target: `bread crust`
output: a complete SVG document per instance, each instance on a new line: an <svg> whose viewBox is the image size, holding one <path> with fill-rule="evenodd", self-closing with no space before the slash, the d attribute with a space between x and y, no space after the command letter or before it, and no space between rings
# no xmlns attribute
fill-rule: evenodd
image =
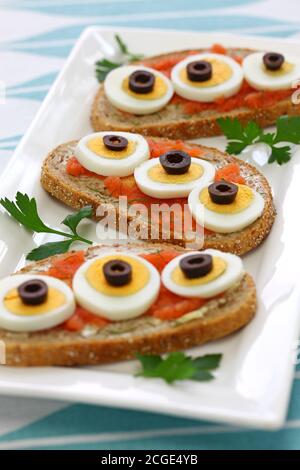
<svg viewBox="0 0 300 470"><path fill-rule="evenodd" d="M104 328L89 337L58 328L42 332L24 334L20 333L10 333L0 330L0 340L5 341L7 365L12 366L42 366L59 365L63 366L86 365L93 365L118 361L133 359L138 351L143 354L159 354L188 348L208 342L228 335L238 330L248 323L254 315L256 310L256 292L253 280L249 274L245 274L241 282L225 293L222 301L211 300L206 304L207 310L203 312L201 317L181 324L177 321L163 321L150 316L123 322L117 322L114 327L124 328L118 335L115 331L109 332L110 326ZM128 246L115 245L113 249L131 251L137 253L143 253L157 250L152 244L132 244ZM49 259L28 265L20 272L35 274L45 271L49 265ZM111 244L91 248L86 251L86 260L91 258L106 250L111 249ZM159 245L160 249L171 248L166 245ZM67 255L57 255L56 258L62 258ZM183 250L177 247L179 254ZM105 329L109 329L106 336Z"/></svg>
<svg viewBox="0 0 300 470"><path fill-rule="evenodd" d="M234 162L239 164L241 172L247 183L261 194L265 201L265 206L262 216L241 231L227 234L211 233L205 234L203 248L214 248L241 255L257 247L264 239L271 229L276 214L270 187L265 177L253 166L241 160L213 148L190 144L202 148L204 154L200 156L218 167ZM103 185L103 181L96 177L74 177L66 174L66 164L68 160L74 153L76 142L73 141L59 146L48 155L43 164L41 176L41 184L51 195L74 209L78 209L88 204L92 205L95 213L100 204L112 204L117 208L118 199L111 196ZM188 240L178 239L171 233L171 242L176 245L189 247ZM151 241L162 241L163 234L159 233L160 240ZM147 228L149 234L151 226ZM128 224L130 219L128 216Z"/></svg>
<svg viewBox="0 0 300 470"><path fill-rule="evenodd" d="M277 102L275 106L271 106L259 109L251 109L245 107L226 112L206 111L191 115L185 115L179 111L178 107L170 102L165 109L146 117L142 116L137 117L117 110L111 105L105 96L104 91L102 86L100 86L93 103L91 114L91 122L92 126L95 131L113 130L140 133L146 136L150 136L167 137L173 139L190 139L198 137L209 137L223 134L217 122L217 118L226 117L238 118L243 125L251 120L255 120L260 126L265 127L272 125L276 122L277 118L283 115L290 115L288 116L300 115L300 105L293 104L290 98L283 99ZM169 54L164 54L157 56L144 59L142 63L151 67L151 62L173 56L189 53L191 51L177 51ZM230 48L228 54L234 56L239 55L244 57L254 51L249 49ZM199 53L204 52L203 48L195 51L195 53Z"/></svg>
<svg viewBox="0 0 300 470"><path fill-rule="evenodd" d="M222 135L222 131L217 121L218 118L227 118L225 117L237 118L244 125L253 120L262 127L267 127L275 124L276 120L282 115L295 116L300 115L300 106L292 103L291 99L285 99L278 102L272 107L257 109L247 109L243 108L228 112L216 113L212 116L204 116L199 113L196 115L191 115L187 120L179 119L175 122L170 122L162 123L158 120L152 124L140 126L130 124L130 119L127 120L127 124L121 122L115 123L110 121L109 114L105 115L100 111L104 106L108 107L112 106L107 102L102 86L98 91L93 104L91 118L91 123L94 131L120 131L137 133L148 136L166 137L172 139L182 139L182 140Z"/></svg>

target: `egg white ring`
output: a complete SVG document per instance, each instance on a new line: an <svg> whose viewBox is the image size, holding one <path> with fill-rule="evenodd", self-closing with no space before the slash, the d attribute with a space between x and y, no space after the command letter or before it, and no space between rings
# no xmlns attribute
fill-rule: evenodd
<svg viewBox="0 0 300 470"><path fill-rule="evenodd" d="M174 92L172 83L164 74L151 68L140 65L129 65L119 67L111 71L106 77L104 83L104 88L105 94L110 103L117 108L123 111L138 115L145 115L154 113L165 107L172 97ZM123 90L122 86L124 79L128 78L131 74L138 70L145 70L161 78L167 86L167 91L162 97L151 100L138 99L130 95Z"/></svg>
<svg viewBox="0 0 300 470"><path fill-rule="evenodd" d="M74 314L76 306L73 293L69 286L62 281L53 277L29 274L21 274L4 278L0 282L0 328L11 331L18 332L29 332L45 330L56 326L62 323L68 319ZM32 316L26 315L17 315L7 310L4 304L4 299L9 291L16 288L23 283L33 279L39 279L45 282L48 286L58 290L64 294L66 301L63 305L54 309L48 313L37 314Z"/></svg>
<svg viewBox="0 0 300 470"><path fill-rule="evenodd" d="M73 288L76 300L82 306L94 314L108 319L114 321L126 320L137 317L146 312L157 298L159 293L160 285L160 275L154 266L146 260L136 255L126 254L146 266L150 273L150 279L146 286L134 294L115 297L104 294L98 291L91 286L87 280L85 274L89 267L98 259L109 256L115 256L117 259L120 255L120 252L108 252L86 262L77 270L73 279Z"/></svg>
<svg viewBox="0 0 300 470"><path fill-rule="evenodd" d="M201 54L193 55L183 60L174 66L171 73L171 79L176 93L186 99L201 102L212 102L221 97L227 98L235 94L240 90L243 80L243 70L239 64L236 61L229 57L224 55L211 53L203 53ZM180 76L181 71L190 63L194 61L203 60L209 58L215 58L229 65L232 70L232 76L227 81L215 86L199 87L193 86L183 82Z"/></svg>
<svg viewBox="0 0 300 470"><path fill-rule="evenodd" d="M107 132L98 132L87 135L80 140L77 145L75 151L75 156L82 166L86 169L102 176L128 176L133 174L134 168L149 158L150 154L149 146L147 141L142 135L127 132L113 131ZM136 147L134 151L130 156L120 159L105 158L95 153L87 147L87 143L92 139L97 138L102 138L107 135L113 135L111 134L124 137L128 140L136 143Z"/></svg>
<svg viewBox="0 0 300 470"><path fill-rule="evenodd" d="M134 174L135 180L138 187L145 194L157 198L165 199L177 197L186 197L197 185L201 184L206 185L213 181L215 174L215 166L204 160L197 158L191 158L191 163L201 166L203 169L203 174L198 179L185 183L176 183L172 184L153 181L148 175L148 171L153 167L160 164L159 158L152 158L135 169Z"/></svg>
<svg viewBox="0 0 300 470"><path fill-rule="evenodd" d="M295 57L285 56L285 60L290 63L294 64L294 68L289 72L283 75L272 75L264 72L264 67L263 60L264 52L259 52L248 55L243 62L243 67L245 78L250 85L255 89L260 90L276 90L291 89L294 81L299 80L300 74L300 61Z"/></svg>
<svg viewBox="0 0 300 470"><path fill-rule="evenodd" d="M197 187L189 194L188 201L189 209L197 223L212 231L219 233L230 233L239 231L252 223L262 215L265 203L264 198L256 191L252 187L253 199L250 206L238 213L232 214L217 213L208 209L201 203L199 198L201 191L206 187L202 185L201 187Z"/></svg>
<svg viewBox="0 0 300 470"><path fill-rule="evenodd" d="M166 288L175 294L190 298L209 298L224 292L236 283L241 280L244 274L244 270L242 260L237 256L229 253L225 253L218 250L208 249L200 252L198 251L186 253L177 257L170 261L164 269L161 276L162 282ZM199 255L199 253L204 254L209 254L215 257L219 257L225 260L227 264L226 270L219 276L217 278L206 284L198 285L194 285L189 287L180 285L173 281L172 274L175 268L179 266L179 263L182 258L195 254Z"/></svg>

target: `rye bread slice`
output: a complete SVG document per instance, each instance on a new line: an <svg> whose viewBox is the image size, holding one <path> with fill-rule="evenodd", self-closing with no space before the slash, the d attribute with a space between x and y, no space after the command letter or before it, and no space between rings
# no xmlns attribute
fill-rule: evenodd
<svg viewBox="0 0 300 470"><path fill-rule="evenodd" d="M200 137L205 137L214 136L222 134L221 130L217 122L217 118L224 117L238 118L243 125L251 120L255 120L261 127L266 127L274 124L277 118L283 115L300 115L300 105L292 103L291 97L278 100L275 105L259 108L239 107L226 112L220 112L216 110L207 110L191 114L186 113L183 106L177 103L170 102L166 107L159 111L150 115L139 116L123 112L114 107L107 99L104 93L102 84L97 93L93 103L91 115L91 122L95 131L115 130L138 133L149 136L167 137L173 139L190 139ZM179 60L192 51L178 51L144 59L140 62L136 62L150 67L156 61L170 58L172 59L178 57ZM229 48L227 51L228 55L235 57L237 56L244 57L255 51L249 49ZM201 53L205 51L204 49L194 50L195 53Z"/></svg>
<svg viewBox="0 0 300 470"><path fill-rule="evenodd" d="M72 332L62 328L55 328L39 332L25 333L16 333L0 330L0 339L6 343L6 360L8 366L59 366L92 365L132 359L137 352L145 354L159 354L188 348L226 336L238 330L248 323L254 315L256 310L256 291L253 279L246 273L240 282L226 291L222 297L210 300L198 311L194 318L187 321L181 319L169 321L163 320L147 315L126 321L113 322L102 328L98 328L87 325L82 332ZM138 254L156 252L160 250L170 249L170 245L137 244L132 242L129 246L123 245L105 245L92 247L85 251L85 260L90 259L109 250L124 251ZM18 273L40 274L48 270L51 262L51 258L42 261L33 263L23 269ZM71 253L54 257L62 259ZM182 248L177 247L178 254L184 252Z"/></svg>
<svg viewBox="0 0 300 470"><path fill-rule="evenodd" d="M245 179L247 184L261 194L265 201L265 206L262 216L250 225L240 231L227 234L223 234L212 232L205 235L203 248L214 248L241 255L258 246L269 233L275 218L275 211L270 187L265 177L253 166L239 159L213 148L201 146L196 146L201 148L203 152L201 158L213 163L218 169L230 163L238 163L242 175ZM105 187L102 179L92 176L71 176L66 171L67 162L73 156L77 142L73 141L61 145L56 148L48 155L43 164L41 178L41 184L51 195L74 209L78 209L88 204L92 205L95 213L100 204L113 204L118 210L118 198L112 197ZM189 247L188 241L183 238L176 238L175 234L171 232L170 242L177 245ZM151 241L166 241L160 232L160 239ZM142 219L141 224L147 223L150 232L150 225ZM189 144L195 147L196 144Z"/></svg>

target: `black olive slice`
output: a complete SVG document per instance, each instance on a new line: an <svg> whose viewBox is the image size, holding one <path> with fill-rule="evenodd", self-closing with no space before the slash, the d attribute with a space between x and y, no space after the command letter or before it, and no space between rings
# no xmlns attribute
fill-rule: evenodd
<svg viewBox="0 0 300 470"><path fill-rule="evenodd" d="M213 262L212 260L212 256L208 254L203 254L199 253L199 254L190 255L185 257L180 260L179 265L185 276L189 279L193 279L204 276L209 273L212 269Z"/></svg>
<svg viewBox="0 0 300 470"><path fill-rule="evenodd" d="M105 135L103 138L103 142L106 148L113 151L121 151L126 149L128 145L128 141L125 137L111 134L112 135Z"/></svg>
<svg viewBox="0 0 300 470"><path fill-rule="evenodd" d="M177 175L187 173L190 167L191 163L191 157L186 152L174 150L175 151L170 151L163 154L159 157L160 163L166 172L166 173L171 174Z"/></svg>
<svg viewBox="0 0 300 470"><path fill-rule="evenodd" d="M211 199L214 203L222 205L233 203L238 193L238 187L236 184L225 181L219 181L214 183L213 183L208 186L208 191Z"/></svg>
<svg viewBox="0 0 300 470"><path fill-rule="evenodd" d="M150 93L153 90L155 82L155 75L152 73L148 71L144 70L138 70L134 72L129 76L129 89L135 93L144 94Z"/></svg>
<svg viewBox="0 0 300 470"><path fill-rule="evenodd" d="M39 305L45 302L47 298L48 292L48 288L47 284L43 281L38 279L32 279L21 284L17 289L19 295L23 303L29 305Z"/></svg>
<svg viewBox="0 0 300 470"><path fill-rule="evenodd" d="M268 70L275 71L280 69L283 64L285 60L284 56L283 55L278 53L268 52L263 57L263 61L265 66Z"/></svg>
<svg viewBox="0 0 300 470"><path fill-rule="evenodd" d="M200 61L195 61L188 64L186 68L187 70L187 75L189 79L190 80L196 82L203 82L209 80L212 76L212 66L209 62L202 60L198 60Z"/></svg>
<svg viewBox="0 0 300 470"><path fill-rule="evenodd" d="M111 285L116 287L120 287L129 284L132 278L132 268L130 264L124 261L117 259L106 262L103 267L103 271L106 281Z"/></svg>

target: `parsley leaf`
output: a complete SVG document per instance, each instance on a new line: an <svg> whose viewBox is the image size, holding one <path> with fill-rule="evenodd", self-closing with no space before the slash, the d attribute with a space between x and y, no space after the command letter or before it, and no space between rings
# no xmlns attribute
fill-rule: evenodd
<svg viewBox="0 0 300 470"><path fill-rule="evenodd" d="M253 121L250 121L244 128L237 118L232 119L228 117L218 119L218 123L220 126L224 134L230 141L227 146L226 150L230 153L234 154L238 154L242 152L247 146L255 142L260 136L262 132L259 126Z"/></svg>
<svg viewBox="0 0 300 470"><path fill-rule="evenodd" d="M273 146L272 149L272 153L268 159L268 163L272 163L276 161L279 165L281 165L290 161L291 157L291 149L289 146L277 147Z"/></svg>
<svg viewBox="0 0 300 470"><path fill-rule="evenodd" d="M243 142L238 142L232 141L227 144L226 150L228 153L236 155L240 153L249 145Z"/></svg>
<svg viewBox="0 0 300 470"><path fill-rule="evenodd" d="M119 47L120 51L124 54L129 54L127 45L124 43L120 36L121 35L115 34L115 39Z"/></svg>
<svg viewBox="0 0 300 470"><path fill-rule="evenodd" d="M172 383L177 380L185 380L187 379L201 381L206 381L211 380L215 377L210 372L218 367L222 356L221 354L214 354L206 355L201 357L193 358L182 352L171 352L165 359L158 355L145 355L137 354L137 358L141 363L143 370L136 375L151 378L161 378L168 383Z"/></svg>
<svg viewBox="0 0 300 470"><path fill-rule="evenodd" d="M262 134L260 138L260 142L264 143L270 146L273 146L274 142L274 134L270 133L265 133L267 134Z"/></svg>
<svg viewBox="0 0 300 470"><path fill-rule="evenodd" d="M129 51L127 46L118 34L116 34L115 37L119 50L123 56L123 59L119 62L114 62L109 60L105 58L100 60L95 63L95 73L98 81L103 82L108 73L112 70L124 64L135 61L139 60L144 56L140 54L134 54Z"/></svg>
<svg viewBox="0 0 300 470"><path fill-rule="evenodd" d="M277 121L277 131L274 139L274 143L285 142L290 142L296 144L300 144L300 118L297 116L291 117L285 116L281 116Z"/></svg>
<svg viewBox="0 0 300 470"><path fill-rule="evenodd" d="M245 127L243 131L245 139L248 144L248 145L255 141L260 137L262 133L262 129L253 121L249 121Z"/></svg>
<svg viewBox="0 0 300 470"><path fill-rule="evenodd" d="M126 56L127 56L128 61L134 61L139 60L143 58L143 55L141 54L137 54L131 53L128 49L128 47L117 33L115 36L115 39L118 45L121 52Z"/></svg>
<svg viewBox="0 0 300 470"><path fill-rule="evenodd" d="M103 59L98 61L95 63L95 69L96 77L99 82L103 82L107 74L112 70L120 66L120 63L116 63L108 60L107 59Z"/></svg>
<svg viewBox="0 0 300 470"><path fill-rule="evenodd" d="M202 370L200 369L196 371L194 376L193 379L193 380L202 381L209 381L214 379L213 373L212 375L209 371L205 370Z"/></svg>
<svg viewBox="0 0 300 470"><path fill-rule="evenodd" d="M147 355L137 354L137 357L140 361L143 367L144 371L148 373L150 370L154 369L162 362L162 358L160 356L156 355Z"/></svg>
<svg viewBox="0 0 300 470"><path fill-rule="evenodd" d="M62 223L70 229L72 233L64 232L53 229L45 224L41 219L39 215L35 198L30 199L28 195L18 192L16 195L15 202L11 201L7 198L0 200L0 203L13 218L27 229L39 233L49 233L61 236L68 239L58 242L53 242L47 243L33 250L27 255L27 259L32 260L40 260L53 255L67 252L73 242L78 241L89 244L93 244L91 241L80 236L77 232L78 225L83 218L89 218L92 216L93 210L91 206L87 206L79 210L77 213L67 216Z"/></svg>
<svg viewBox="0 0 300 470"><path fill-rule="evenodd" d="M229 117L225 118L219 118L217 122L220 126L224 134L228 139L237 140L243 141L243 129L242 125L238 119L236 118L232 119Z"/></svg>
<svg viewBox="0 0 300 470"><path fill-rule="evenodd" d="M65 240L57 242L51 242L41 245L37 248L32 250L26 257L27 260L34 261L38 261L54 255L64 253L68 251L73 241L72 239L68 239L70 240Z"/></svg>
<svg viewBox="0 0 300 470"><path fill-rule="evenodd" d="M249 145L257 143L265 143L271 147L271 154L268 161L270 163L276 162L280 165L288 162L291 158L291 146L278 146L276 145L285 142L295 144L300 144L300 116L282 116L277 119L276 125L276 129L274 133L264 133L258 124L253 121L248 122L244 128L237 118L221 118L217 120L224 134L229 141L226 148L229 153L236 154L240 153Z"/></svg>
<svg viewBox="0 0 300 470"><path fill-rule="evenodd" d="M219 367L219 366L222 356L221 354L207 354L207 355L195 358L193 361L197 366L199 369L206 370L213 370Z"/></svg>
<svg viewBox="0 0 300 470"><path fill-rule="evenodd" d="M93 208L90 206L86 206L82 208L81 208L77 213L68 215L62 222L65 226L69 227L73 233L77 235L77 228L80 222L85 218L91 218L93 214Z"/></svg>
<svg viewBox="0 0 300 470"><path fill-rule="evenodd" d="M35 199L30 199L27 194L23 194L19 192L16 195L16 202L11 201L7 198L0 200L0 204L17 220L28 229L39 233L43 232L46 233L52 230L44 224L40 218L37 212L37 208Z"/></svg>

